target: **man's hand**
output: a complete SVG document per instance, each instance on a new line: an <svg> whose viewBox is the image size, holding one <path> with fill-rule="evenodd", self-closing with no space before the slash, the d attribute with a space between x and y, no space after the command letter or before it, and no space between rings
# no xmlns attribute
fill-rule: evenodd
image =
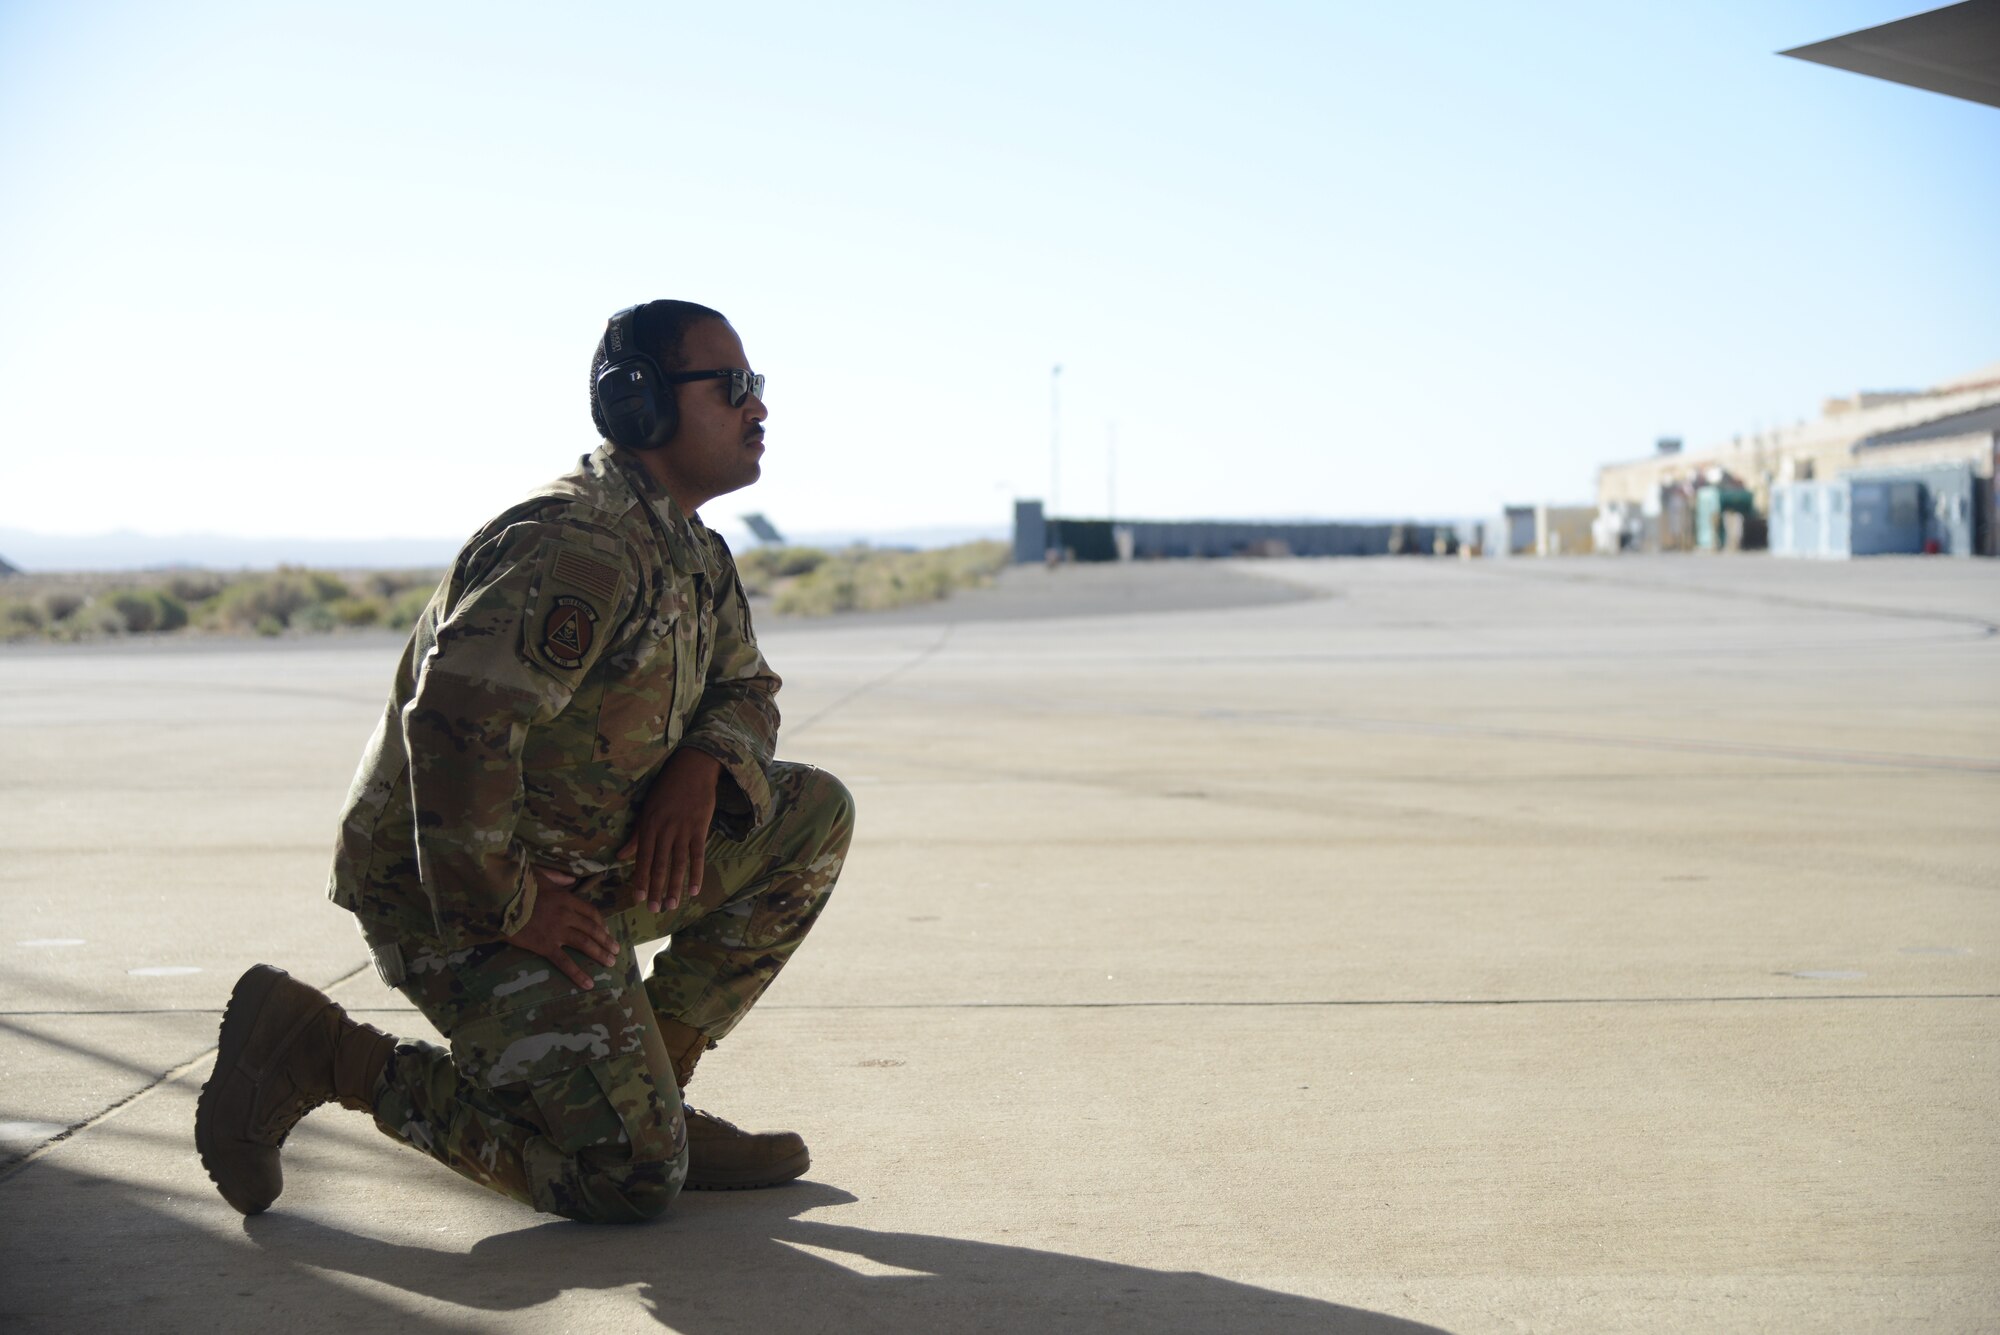
<svg viewBox="0 0 2000 1335"><path fill-rule="evenodd" d="M537 867L538 894L529 921L521 930L506 939L513 945L550 959L580 990L593 990L593 979L566 954L566 947L612 968L618 957L618 946L606 930L601 914L587 902L570 893L567 887L575 884L576 877L554 870Z"/></svg>
<svg viewBox="0 0 2000 1335"><path fill-rule="evenodd" d="M619 860L636 857L633 891L633 904L645 903L653 913L676 910L684 898L699 895L704 864L704 851L715 809L720 762L704 752L685 748L676 751L657 775L640 809L634 835L617 854Z"/></svg>

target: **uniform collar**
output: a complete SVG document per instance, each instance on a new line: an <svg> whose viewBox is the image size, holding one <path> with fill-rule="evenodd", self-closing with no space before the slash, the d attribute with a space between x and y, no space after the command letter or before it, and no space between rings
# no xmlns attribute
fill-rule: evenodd
<svg viewBox="0 0 2000 1335"><path fill-rule="evenodd" d="M606 441L596 450L595 461L605 474L621 478L652 512L663 535L672 564L683 574L708 574L698 530L702 527L699 520L684 514L672 498L645 468Z"/></svg>

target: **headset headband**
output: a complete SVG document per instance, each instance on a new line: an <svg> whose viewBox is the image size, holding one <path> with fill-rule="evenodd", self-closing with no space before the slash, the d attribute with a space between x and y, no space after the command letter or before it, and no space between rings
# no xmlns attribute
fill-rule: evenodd
<svg viewBox="0 0 2000 1335"><path fill-rule="evenodd" d="M609 319L605 336L605 350L607 362L619 361L627 356L632 346L634 321L639 307L635 305L621 309Z"/></svg>

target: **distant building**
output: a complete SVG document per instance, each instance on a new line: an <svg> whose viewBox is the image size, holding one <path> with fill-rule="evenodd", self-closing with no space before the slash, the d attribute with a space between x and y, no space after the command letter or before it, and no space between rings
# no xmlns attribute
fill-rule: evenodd
<svg viewBox="0 0 2000 1335"><path fill-rule="evenodd" d="M1484 554L1492 557L1582 555L1594 550L1593 522L1598 512L1588 506L1536 505L1504 507L1496 519L1487 526L1488 537Z"/></svg>
<svg viewBox="0 0 2000 1335"><path fill-rule="evenodd" d="M1013 563L1026 564L1043 561L1049 548L1048 533L1042 502L1035 500L1016 500L1013 535Z"/></svg>
<svg viewBox="0 0 2000 1335"><path fill-rule="evenodd" d="M1817 419L1735 436L1702 449L1660 450L1645 458L1603 467L1598 475L1599 533L1619 533L1621 547L1644 550L1686 550L1696 545L1695 505L1703 487L1739 488L1749 495L1748 513L1772 518L1772 544L1789 549L1807 531L1796 507L1811 506L1815 534L1829 506L1848 506L1846 492L1838 502L1815 493L1794 502L1781 535L1772 502L1777 488L1790 484L1829 481L1860 472L1877 481L1913 480L1926 486L1918 505L1965 510L1962 519L1932 516L1920 541L1942 551L1996 556L1996 461L2000 461L2000 362L1972 374L1928 389L1869 391L1824 401ZM1815 554L1849 554L1841 542L1815 547ZM1894 543L1907 542L1908 525L1901 525Z"/></svg>
<svg viewBox="0 0 2000 1335"><path fill-rule="evenodd" d="M1536 526L1533 506L1509 506L1503 508L1496 520L1487 526L1485 555L1502 558L1533 553Z"/></svg>
<svg viewBox="0 0 2000 1335"><path fill-rule="evenodd" d="M1452 526L1427 523L1381 523L1117 520L1045 516L1041 500L1016 501L1013 552L1015 563L1042 562L1053 552L1065 559L1091 562L1201 557L1288 556L1362 556L1430 553L1458 543Z"/></svg>
<svg viewBox="0 0 2000 1335"><path fill-rule="evenodd" d="M1780 483L1773 488L1771 503L1772 551L1782 556L1839 557L1885 554L1997 555L1992 482L1977 475L1971 463L1961 460L1852 470L1827 481Z"/></svg>

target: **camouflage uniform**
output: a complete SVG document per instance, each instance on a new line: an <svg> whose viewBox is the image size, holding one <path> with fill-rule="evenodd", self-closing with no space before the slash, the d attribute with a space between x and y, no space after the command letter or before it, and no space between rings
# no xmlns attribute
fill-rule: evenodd
<svg viewBox="0 0 2000 1335"><path fill-rule="evenodd" d="M688 1159L678 1091L655 1017L673 1017L716 1041L732 1030L809 931L838 875L852 828L852 801L837 779L811 766L773 762L779 681L757 650L741 584L722 540L680 510L647 474L606 444L572 471L492 521L468 542L417 625L349 796L328 892L358 916L379 969L450 1039L450 1052L419 1042L400 1043L383 1076L374 1111L382 1128L475 1180L553 1214L623 1222L656 1216L679 1190ZM615 863L653 777L681 745L715 756L723 770L702 895L669 916L629 906L629 865ZM536 865L581 877L575 891L600 907L621 950L609 970L572 952L596 986L580 992L548 960L500 940L525 925L534 907ZM670 935L642 984L634 947Z"/></svg>

